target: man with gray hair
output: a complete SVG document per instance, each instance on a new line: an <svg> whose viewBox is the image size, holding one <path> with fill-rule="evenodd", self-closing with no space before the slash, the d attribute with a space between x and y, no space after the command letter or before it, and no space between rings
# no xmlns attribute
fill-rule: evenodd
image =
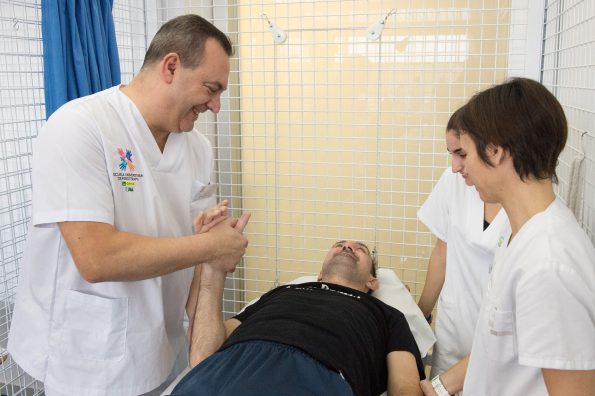
<svg viewBox="0 0 595 396"><path fill-rule="evenodd" d="M124 396L159 393L180 371L187 361L186 337L183 325L184 311L196 265L206 262L223 272L232 270L245 252L248 240L241 234L249 216L238 219L227 218L227 201L214 206L213 157L208 140L193 128L199 114L208 110L219 112L221 93L227 88L232 48L228 38L212 24L197 15L184 15L165 23L154 37L140 71L128 85L121 85L69 102L53 113L39 135L33 151L33 194L32 221L22 266L8 348L13 358L27 373L44 383L46 395ZM204 227L192 234L194 216Z"/></svg>

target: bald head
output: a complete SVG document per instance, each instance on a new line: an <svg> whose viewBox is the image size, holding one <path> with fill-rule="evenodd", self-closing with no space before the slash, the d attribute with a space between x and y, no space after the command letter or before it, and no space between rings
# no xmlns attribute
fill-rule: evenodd
<svg viewBox="0 0 595 396"><path fill-rule="evenodd" d="M378 282L376 278L376 269L374 260L368 247L362 242L350 240L342 240L335 243L331 248L325 257L318 280L342 285L366 292L378 288Z"/></svg>

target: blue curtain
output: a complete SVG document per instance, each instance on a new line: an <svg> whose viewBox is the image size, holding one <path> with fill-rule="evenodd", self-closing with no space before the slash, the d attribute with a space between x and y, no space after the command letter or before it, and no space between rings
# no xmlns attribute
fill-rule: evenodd
<svg viewBox="0 0 595 396"><path fill-rule="evenodd" d="M44 71L46 119L59 107L70 100L97 92L120 83L120 70L112 11L113 0L42 0L42 33L44 53Z"/></svg>

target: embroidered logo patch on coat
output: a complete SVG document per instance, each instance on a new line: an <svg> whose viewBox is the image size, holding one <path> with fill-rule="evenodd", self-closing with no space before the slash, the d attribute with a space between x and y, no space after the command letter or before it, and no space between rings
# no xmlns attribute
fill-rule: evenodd
<svg viewBox="0 0 595 396"><path fill-rule="evenodd" d="M121 172L114 172L113 175L117 180L125 192L134 192L135 188L140 179L143 177L143 173L134 173L136 166L133 161L133 157L132 150L119 147L116 150L119 156L119 161L117 166Z"/></svg>

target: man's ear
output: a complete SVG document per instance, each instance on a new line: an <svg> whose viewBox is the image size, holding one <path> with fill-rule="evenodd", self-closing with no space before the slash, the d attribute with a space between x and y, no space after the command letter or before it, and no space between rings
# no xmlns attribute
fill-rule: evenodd
<svg viewBox="0 0 595 396"><path fill-rule="evenodd" d="M161 75L163 80L168 83L171 83L177 70L178 70L180 66L180 62L179 57L176 53L169 53L164 56L161 65Z"/></svg>
<svg viewBox="0 0 595 396"><path fill-rule="evenodd" d="M366 286L369 290L373 291L379 288L380 285L379 282L378 278L374 277L371 276L369 280L366 282Z"/></svg>
<svg viewBox="0 0 595 396"><path fill-rule="evenodd" d="M318 275L317 280L319 283L322 279L322 273L321 271Z"/></svg>

